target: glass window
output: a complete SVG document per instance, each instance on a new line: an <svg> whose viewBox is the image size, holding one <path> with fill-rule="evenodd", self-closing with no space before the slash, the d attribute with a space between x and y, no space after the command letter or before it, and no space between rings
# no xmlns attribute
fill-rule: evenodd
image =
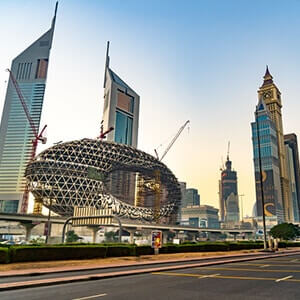
<svg viewBox="0 0 300 300"><path fill-rule="evenodd" d="M133 121L132 117L128 116L125 114L121 112L117 111L116 113L116 117L115 136L115 142L123 144L132 145L132 131Z"/></svg>
<svg viewBox="0 0 300 300"><path fill-rule="evenodd" d="M133 97L129 95L124 93L125 92L118 91L117 107L122 110L130 113L133 114L134 110L134 99Z"/></svg>

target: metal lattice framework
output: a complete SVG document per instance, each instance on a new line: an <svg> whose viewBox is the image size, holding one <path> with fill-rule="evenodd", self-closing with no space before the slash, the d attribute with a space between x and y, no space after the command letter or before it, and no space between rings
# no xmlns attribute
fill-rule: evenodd
<svg viewBox="0 0 300 300"><path fill-rule="evenodd" d="M91 139L83 139L56 145L40 153L28 166L25 173L29 190L47 207L51 206L51 210L63 216L73 216L73 206L88 206L98 208L112 208L114 213L119 216L149 221L161 219L170 222L174 221L181 197L180 187L176 178L164 164L149 154L126 145ZM159 191L159 209L154 205ZM156 176L158 171L160 175L158 183Z"/></svg>

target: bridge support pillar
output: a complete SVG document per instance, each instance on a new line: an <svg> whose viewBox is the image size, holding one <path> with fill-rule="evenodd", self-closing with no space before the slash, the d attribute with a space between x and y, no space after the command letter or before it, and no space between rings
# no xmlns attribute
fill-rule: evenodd
<svg viewBox="0 0 300 300"><path fill-rule="evenodd" d="M26 241L29 241L31 236L31 233L32 229L38 224L35 224L27 222L20 222L20 224L24 227L26 231L25 238Z"/></svg>
<svg viewBox="0 0 300 300"><path fill-rule="evenodd" d="M164 230L163 232L162 230L162 236L163 242L162 240L163 244L163 245L167 243L168 241L168 233L169 231L168 230Z"/></svg>
<svg viewBox="0 0 300 300"><path fill-rule="evenodd" d="M88 226L92 231L92 243L96 243L97 232L99 231L99 226Z"/></svg>
<svg viewBox="0 0 300 300"><path fill-rule="evenodd" d="M129 240L130 244L134 244L134 235L136 231L136 229L135 228L131 229L133 228L129 229L125 229L130 233L130 239Z"/></svg>

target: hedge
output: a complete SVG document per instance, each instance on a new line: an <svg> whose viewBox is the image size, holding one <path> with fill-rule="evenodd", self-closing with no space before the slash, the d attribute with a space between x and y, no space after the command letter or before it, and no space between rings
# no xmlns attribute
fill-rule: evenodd
<svg viewBox="0 0 300 300"><path fill-rule="evenodd" d="M9 248L5 247L7 248L0 248L0 263L9 263L10 261L9 252Z"/></svg>
<svg viewBox="0 0 300 300"><path fill-rule="evenodd" d="M149 246L140 246L125 244L90 244L86 245L78 244L62 244L58 245L26 245L12 246L5 248L0 248L0 263L17 262L42 261L59 260L82 259L102 258L109 257L132 256L149 255L154 253L154 250ZM195 252L226 251L250 249L258 249L263 248L263 244L261 241L257 242L251 241L247 241L243 242L213 242L187 243L179 245L169 244L164 245L160 250L160 253L172 253ZM279 242L279 248L294 247L300 247L300 242Z"/></svg>

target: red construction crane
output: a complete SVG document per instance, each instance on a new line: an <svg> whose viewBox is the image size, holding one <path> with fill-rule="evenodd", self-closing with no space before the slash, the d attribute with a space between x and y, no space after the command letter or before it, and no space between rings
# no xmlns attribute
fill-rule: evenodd
<svg viewBox="0 0 300 300"><path fill-rule="evenodd" d="M103 119L101 122L100 132L100 136L98 138L102 140L107 137L105 136L110 132L114 130L114 127L110 127L109 129L104 132L103 123Z"/></svg>
<svg viewBox="0 0 300 300"><path fill-rule="evenodd" d="M38 133L38 131L31 116L26 104L25 100L18 83L12 73L10 69L6 69L9 73L10 78L15 88L23 108L25 114L30 125L35 138L32 141L32 150L30 160L31 161L33 160L36 154L37 146L39 141L43 143L41 144L46 144L47 138L42 136L44 135L43 134L47 126L47 125L44 126L40 133ZM25 190L23 196L22 204L21 209L21 213L25 213L27 212L28 204L29 192L27 184L25 186Z"/></svg>

